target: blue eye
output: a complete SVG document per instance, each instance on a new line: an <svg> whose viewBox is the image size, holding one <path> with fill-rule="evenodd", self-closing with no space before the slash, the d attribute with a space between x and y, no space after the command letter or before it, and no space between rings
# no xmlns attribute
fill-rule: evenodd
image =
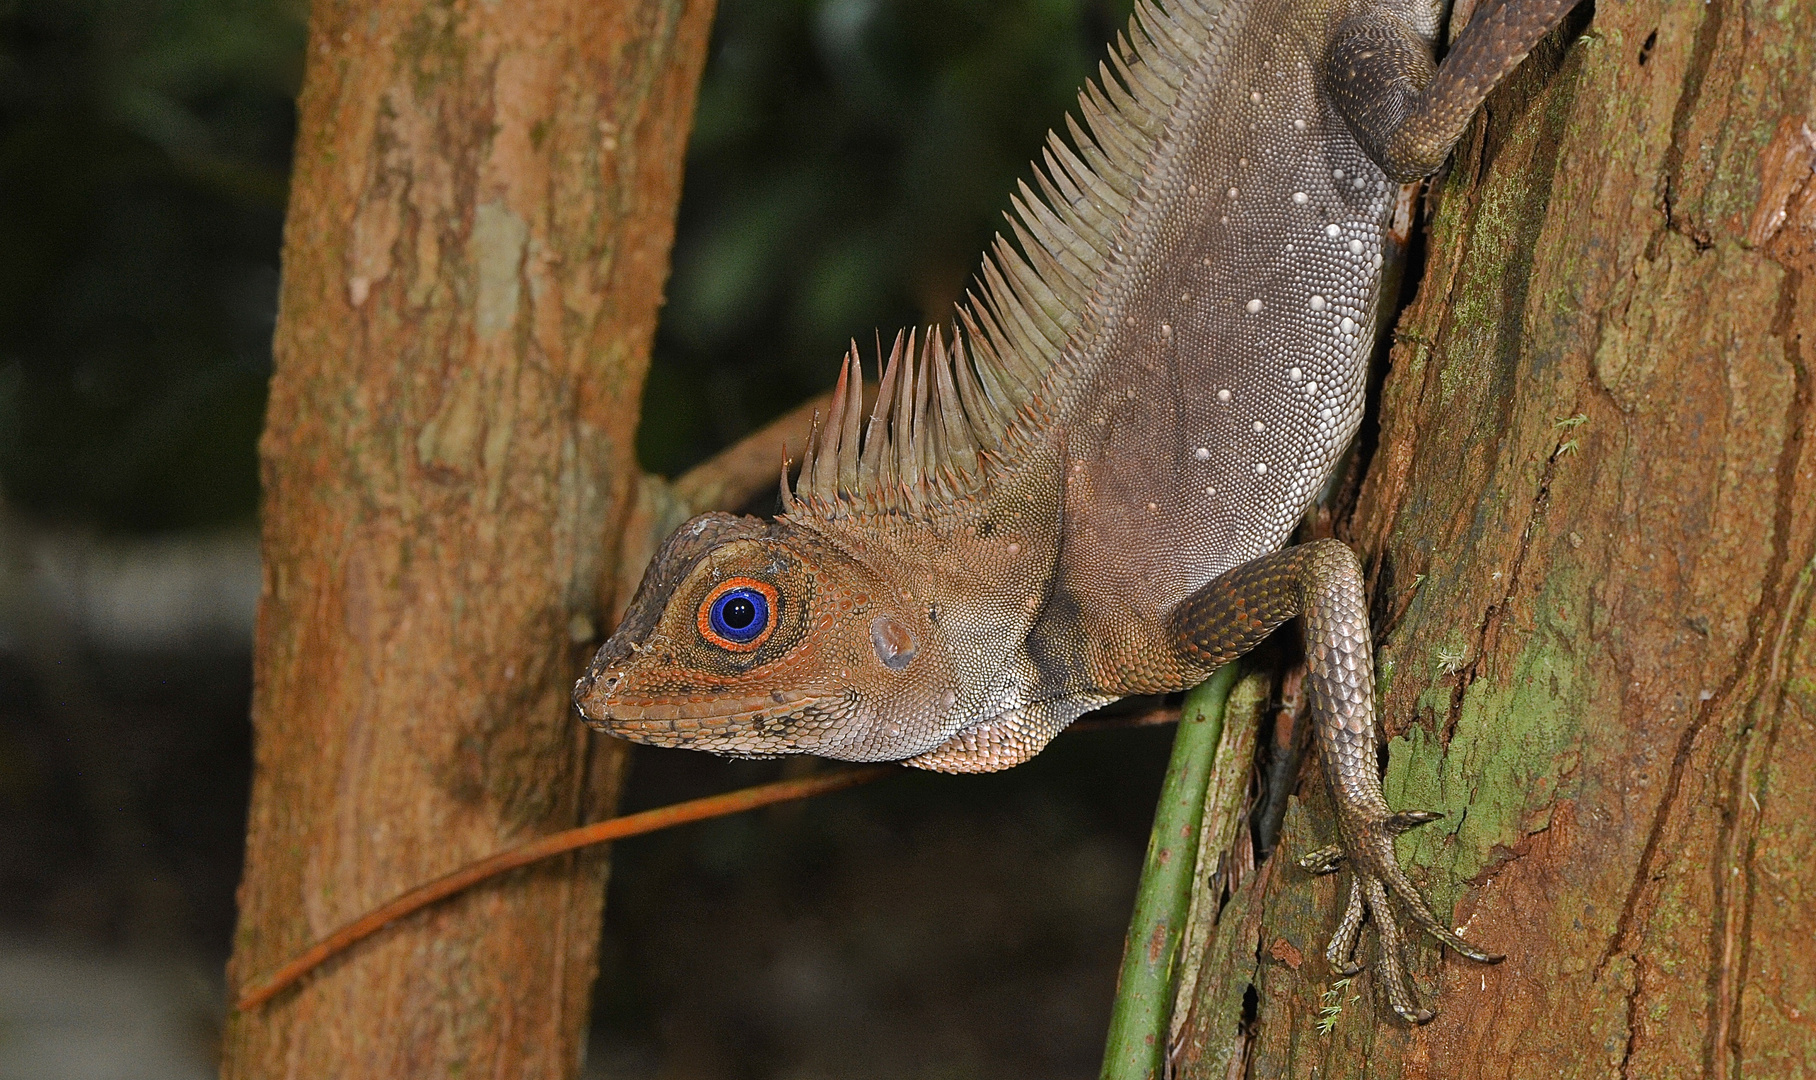
<svg viewBox="0 0 1816 1080"><path fill-rule="evenodd" d="M722 586L709 597L703 606L700 629L705 636L716 644L745 652L759 644L774 625L775 591L768 584L748 579L735 579Z"/></svg>

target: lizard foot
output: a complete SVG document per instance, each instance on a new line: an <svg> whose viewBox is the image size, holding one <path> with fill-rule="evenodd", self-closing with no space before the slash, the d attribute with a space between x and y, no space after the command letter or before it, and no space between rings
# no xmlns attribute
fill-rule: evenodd
<svg viewBox="0 0 1816 1080"><path fill-rule="evenodd" d="M1316 875L1335 872L1347 862L1352 870L1348 900L1343 916L1332 936L1325 956L1333 968L1345 977L1356 974L1364 967L1359 958L1360 932L1366 918L1375 924L1380 940L1379 966L1391 1007L1408 1023L1424 1024L1436 1015L1417 1003L1403 957L1407 939L1399 917L1394 910L1389 896L1396 897L1409 914L1413 924L1461 954L1482 963L1498 963L1503 957L1482 951L1461 938L1455 930L1439 920L1399 865L1393 847L1395 836L1443 816L1437 813L1417 811L1390 815L1378 820L1358 822L1350 846L1332 845L1308 853L1299 860L1301 867Z"/></svg>

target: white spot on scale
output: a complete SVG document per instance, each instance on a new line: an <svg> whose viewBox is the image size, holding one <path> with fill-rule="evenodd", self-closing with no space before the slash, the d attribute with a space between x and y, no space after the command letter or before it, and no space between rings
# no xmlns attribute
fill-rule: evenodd
<svg viewBox="0 0 1816 1080"><path fill-rule="evenodd" d="M1230 199L1235 199L1239 197L1240 192L1238 188L1233 186L1228 189L1227 194Z"/></svg>
<svg viewBox="0 0 1816 1080"><path fill-rule="evenodd" d="M1356 325L1350 317L1344 316L1341 321L1340 328L1344 334L1352 333Z"/></svg>
<svg viewBox="0 0 1816 1080"><path fill-rule="evenodd" d="M1352 182L1352 187L1357 190L1362 190L1365 186L1365 180L1361 177L1355 177Z"/></svg>
<svg viewBox="0 0 1816 1080"><path fill-rule="evenodd" d="M1265 431L1265 422L1258 420L1253 423L1253 430L1257 433L1261 433Z"/></svg>
<svg viewBox="0 0 1816 1080"><path fill-rule="evenodd" d="M1250 96L1251 103L1260 103L1262 96L1260 92L1256 91L1251 91Z"/></svg>
<svg viewBox="0 0 1816 1080"><path fill-rule="evenodd" d="M1260 312L1263 308L1263 301L1258 298L1249 300L1245 306L1247 311L1252 314Z"/></svg>
<svg viewBox="0 0 1816 1080"><path fill-rule="evenodd" d="M1249 164L1248 159L1244 158L1239 158L1239 167L1246 168Z"/></svg>
<svg viewBox="0 0 1816 1080"><path fill-rule="evenodd" d="M1304 205L1309 201L1309 197L1307 193L1303 191L1293 193L1292 199L1295 204Z"/></svg>
<svg viewBox="0 0 1816 1080"><path fill-rule="evenodd" d="M1344 178L1345 172L1341 168L1337 168L1332 171L1333 178L1338 179Z"/></svg>
<svg viewBox="0 0 1816 1080"><path fill-rule="evenodd" d="M1198 189L1196 184L1188 184L1187 191L1189 195L1198 195Z"/></svg>
<svg viewBox="0 0 1816 1080"><path fill-rule="evenodd" d="M1293 367L1289 369L1288 376L1289 380L1296 383L1302 378L1302 369L1298 367Z"/></svg>
<svg viewBox="0 0 1816 1080"><path fill-rule="evenodd" d="M1172 333L1171 325L1163 322L1160 327L1160 332L1162 337L1170 337Z"/></svg>
<svg viewBox="0 0 1816 1080"><path fill-rule="evenodd" d="M1213 486L1208 486L1203 490L1207 496L1214 496L1216 493L1216 488Z"/></svg>
<svg viewBox="0 0 1816 1080"><path fill-rule="evenodd" d="M1310 298L1309 305L1313 311L1323 311L1328 306L1325 298L1321 295L1314 294Z"/></svg>
<svg viewBox="0 0 1816 1080"><path fill-rule="evenodd" d="M1197 447L1193 452L1193 456L1199 461L1208 461L1211 455L1208 447Z"/></svg>
<svg viewBox="0 0 1816 1080"><path fill-rule="evenodd" d="M1373 257L1372 263L1374 268L1379 269L1383 263L1383 257L1380 252L1376 252Z"/></svg>
<svg viewBox="0 0 1816 1080"><path fill-rule="evenodd" d="M1224 388L1217 391L1217 397L1220 402L1227 403L1231 400L1232 396L1230 389Z"/></svg>
<svg viewBox="0 0 1816 1080"><path fill-rule="evenodd" d="M1363 245L1360 239L1351 239L1348 244L1349 251L1353 254L1361 254L1363 250Z"/></svg>
<svg viewBox="0 0 1816 1080"><path fill-rule="evenodd" d="M1340 235L1341 229L1336 223L1331 223L1326 226L1326 235L1333 238Z"/></svg>
<svg viewBox="0 0 1816 1080"><path fill-rule="evenodd" d="M1333 414L1331 408L1325 408L1320 410L1319 414L1320 418L1327 421L1331 419Z"/></svg>
<svg viewBox="0 0 1816 1080"><path fill-rule="evenodd" d="M1013 556L1018 555L1020 550L1019 543L1011 542L1006 545L1006 551L1008 555Z"/></svg>
<svg viewBox="0 0 1816 1080"><path fill-rule="evenodd" d="M1319 385L1315 380L1307 383L1305 390L1308 396L1317 394Z"/></svg>
<svg viewBox="0 0 1816 1080"><path fill-rule="evenodd" d="M1265 462L1257 462L1254 467L1256 474L1265 474L1267 470L1267 466Z"/></svg>
<svg viewBox="0 0 1816 1080"><path fill-rule="evenodd" d="M1305 131L1307 126L1305 119L1295 119L1293 122L1293 127L1299 131Z"/></svg>

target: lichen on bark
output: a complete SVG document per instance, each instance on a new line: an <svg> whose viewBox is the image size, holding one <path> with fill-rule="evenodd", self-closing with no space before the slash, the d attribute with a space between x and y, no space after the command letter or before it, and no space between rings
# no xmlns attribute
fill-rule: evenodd
<svg viewBox="0 0 1816 1080"><path fill-rule="evenodd" d="M1684 5L1655 0L1586 10L1493 99L1432 191L1425 271L1399 321L1379 406L1380 428L1354 513L1338 527L1371 567L1390 802L1448 814L1401 843L1410 872L1471 939L1509 958L1487 967L1418 944L1414 966L1439 1018L1419 1030L1396 1023L1366 974L1341 990L1328 1035L1316 1023L1337 980L1321 953L1342 906L1335 881L1309 879L1289 857L1332 838L1315 771L1305 771L1278 853L1225 906L1209 939L1198 993L1173 1055L1181 1076L1460 1077L1816 1076L1816 901L1808 866L1816 801L1816 629L1810 580L1816 571L1816 251L1810 119L1816 116L1816 8L1743 0Z"/></svg>

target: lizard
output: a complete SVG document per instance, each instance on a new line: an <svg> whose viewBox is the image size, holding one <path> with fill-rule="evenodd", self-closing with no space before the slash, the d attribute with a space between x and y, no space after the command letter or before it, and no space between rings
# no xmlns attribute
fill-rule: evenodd
<svg viewBox="0 0 1816 1080"><path fill-rule="evenodd" d="M1398 864L1395 837L1440 815L1390 810L1380 782L1369 610L1358 556L1335 538L1285 546L1359 427L1389 221L1400 185L1436 172L1489 92L1572 7L1576 0L1505 0L1473 17L1438 64L1433 57L1444 0L1136 0L1131 21L1034 167L950 327L896 336L867 417L857 347L845 355L827 419L810 437L794 484L784 461L776 518L705 514L683 524L656 553L620 624L575 685L574 704L588 725L630 741L753 757L801 753L951 772L988 772L1024 762L1082 713L1124 696L1189 689L1296 617L1302 622L1315 746L1336 812L1339 843L1300 860L1313 871L1348 870L1348 898L1325 955L1344 974L1361 972L1360 929L1375 926L1377 971L1392 1009L1408 1023L1429 1021L1406 972L1407 922L1468 958L1495 961L1441 920Z"/></svg>

